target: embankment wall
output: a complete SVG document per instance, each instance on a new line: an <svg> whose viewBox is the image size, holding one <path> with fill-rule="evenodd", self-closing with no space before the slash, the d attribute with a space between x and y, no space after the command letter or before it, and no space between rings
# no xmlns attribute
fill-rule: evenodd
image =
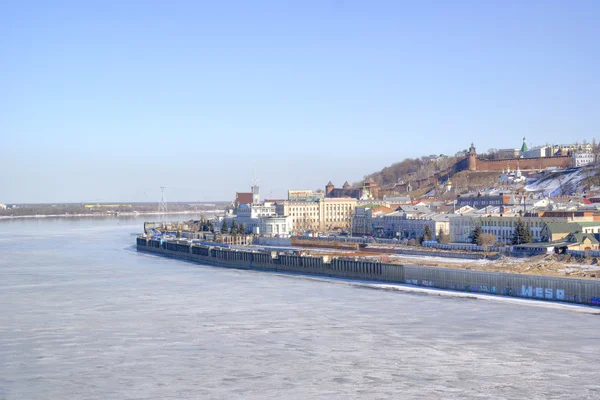
<svg viewBox="0 0 600 400"><path fill-rule="evenodd" d="M369 260L346 258L333 258L310 256L303 256L270 252L243 251L148 239L140 237L137 241L137 250L199 263L224 267L300 273L304 274L405 284L466 292L485 293L496 295L600 306L600 281L541 276L498 273L458 269L412 266L382 263Z"/></svg>

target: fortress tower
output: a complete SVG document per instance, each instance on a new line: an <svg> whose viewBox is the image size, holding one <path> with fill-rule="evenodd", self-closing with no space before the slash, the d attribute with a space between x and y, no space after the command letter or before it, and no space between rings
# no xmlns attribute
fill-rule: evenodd
<svg viewBox="0 0 600 400"><path fill-rule="evenodd" d="M327 185L325 187L325 197L329 197L328 196L332 191L334 188L334 186L332 182L330 180Z"/></svg>
<svg viewBox="0 0 600 400"><path fill-rule="evenodd" d="M468 170L471 171L476 171L476 165L477 161L476 150L474 144L472 143L468 153Z"/></svg>

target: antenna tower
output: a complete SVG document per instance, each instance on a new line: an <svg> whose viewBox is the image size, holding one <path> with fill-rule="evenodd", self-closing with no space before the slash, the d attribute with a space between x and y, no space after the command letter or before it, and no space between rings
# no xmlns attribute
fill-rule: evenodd
<svg viewBox="0 0 600 400"><path fill-rule="evenodd" d="M161 198L158 206L158 210L162 225L163 224L166 228L166 223L165 218L166 220L167 207L167 203L165 199L164 192L165 187L160 187L161 191Z"/></svg>

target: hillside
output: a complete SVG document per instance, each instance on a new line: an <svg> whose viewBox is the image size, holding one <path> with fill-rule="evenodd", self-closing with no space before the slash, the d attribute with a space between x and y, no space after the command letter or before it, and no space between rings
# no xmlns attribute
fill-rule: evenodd
<svg viewBox="0 0 600 400"><path fill-rule="evenodd" d="M575 168L544 173L543 176L538 179L528 182L524 189L528 191L542 193L547 196L558 196L571 195L579 193L583 193L598 186L600 175L597 164L581 168Z"/></svg>
<svg viewBox="0 0 600 400"><path fill-rule="evenodd" d="M364 180L371 178L381 187L386 187L405 182L411 182L426 181L435 176L441 177L452 176L456 171L457 164L462 158L450 157L443 156L435 157L408 158L365 176Z"/></svg>
<svg viewBox="0 0 600 400"><path fill-rule="evenodd" d="M453 193L460 194L468 191L494 187L499 185L498 178L500 173L496 171L466 171L466 161L464 157L446 157L441 155L417 158L408 158L365 176L364 180L371 179L377 183L382 194L390 196L406 194L409 190L416 193L427 193L434 189L439 193L440 186L449 179L452 183ZM530 176L524 190L541 193L547 196L571 195L600 189L600 162L581 168L573 168L564 170L546 171ZM354 186L361 186L357 181Z"/></svg>

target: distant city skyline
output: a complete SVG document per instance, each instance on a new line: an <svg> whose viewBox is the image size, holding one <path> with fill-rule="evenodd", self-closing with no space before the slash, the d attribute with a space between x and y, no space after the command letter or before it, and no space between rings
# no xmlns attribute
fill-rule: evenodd
<svg viewBox="0 0 600 400"><path fill-rule="evenodd" d="M524 136L533 145L600 140L600 77L600 56L597 50L599 3L595 1L415 2L313 1L290 3L272 1L217 3L184 1L173 4L140 1L91 3L60 1L45 3L5 3L0 5L0 203L108 202L159 201L161 185L168 201L232 201L236 191L249 191L254 171L260 180L261 197L285 198L288 189L319 189L331 180L338 187L408 157L456 153L474 143L478 150L519 148Z"/></svg>

